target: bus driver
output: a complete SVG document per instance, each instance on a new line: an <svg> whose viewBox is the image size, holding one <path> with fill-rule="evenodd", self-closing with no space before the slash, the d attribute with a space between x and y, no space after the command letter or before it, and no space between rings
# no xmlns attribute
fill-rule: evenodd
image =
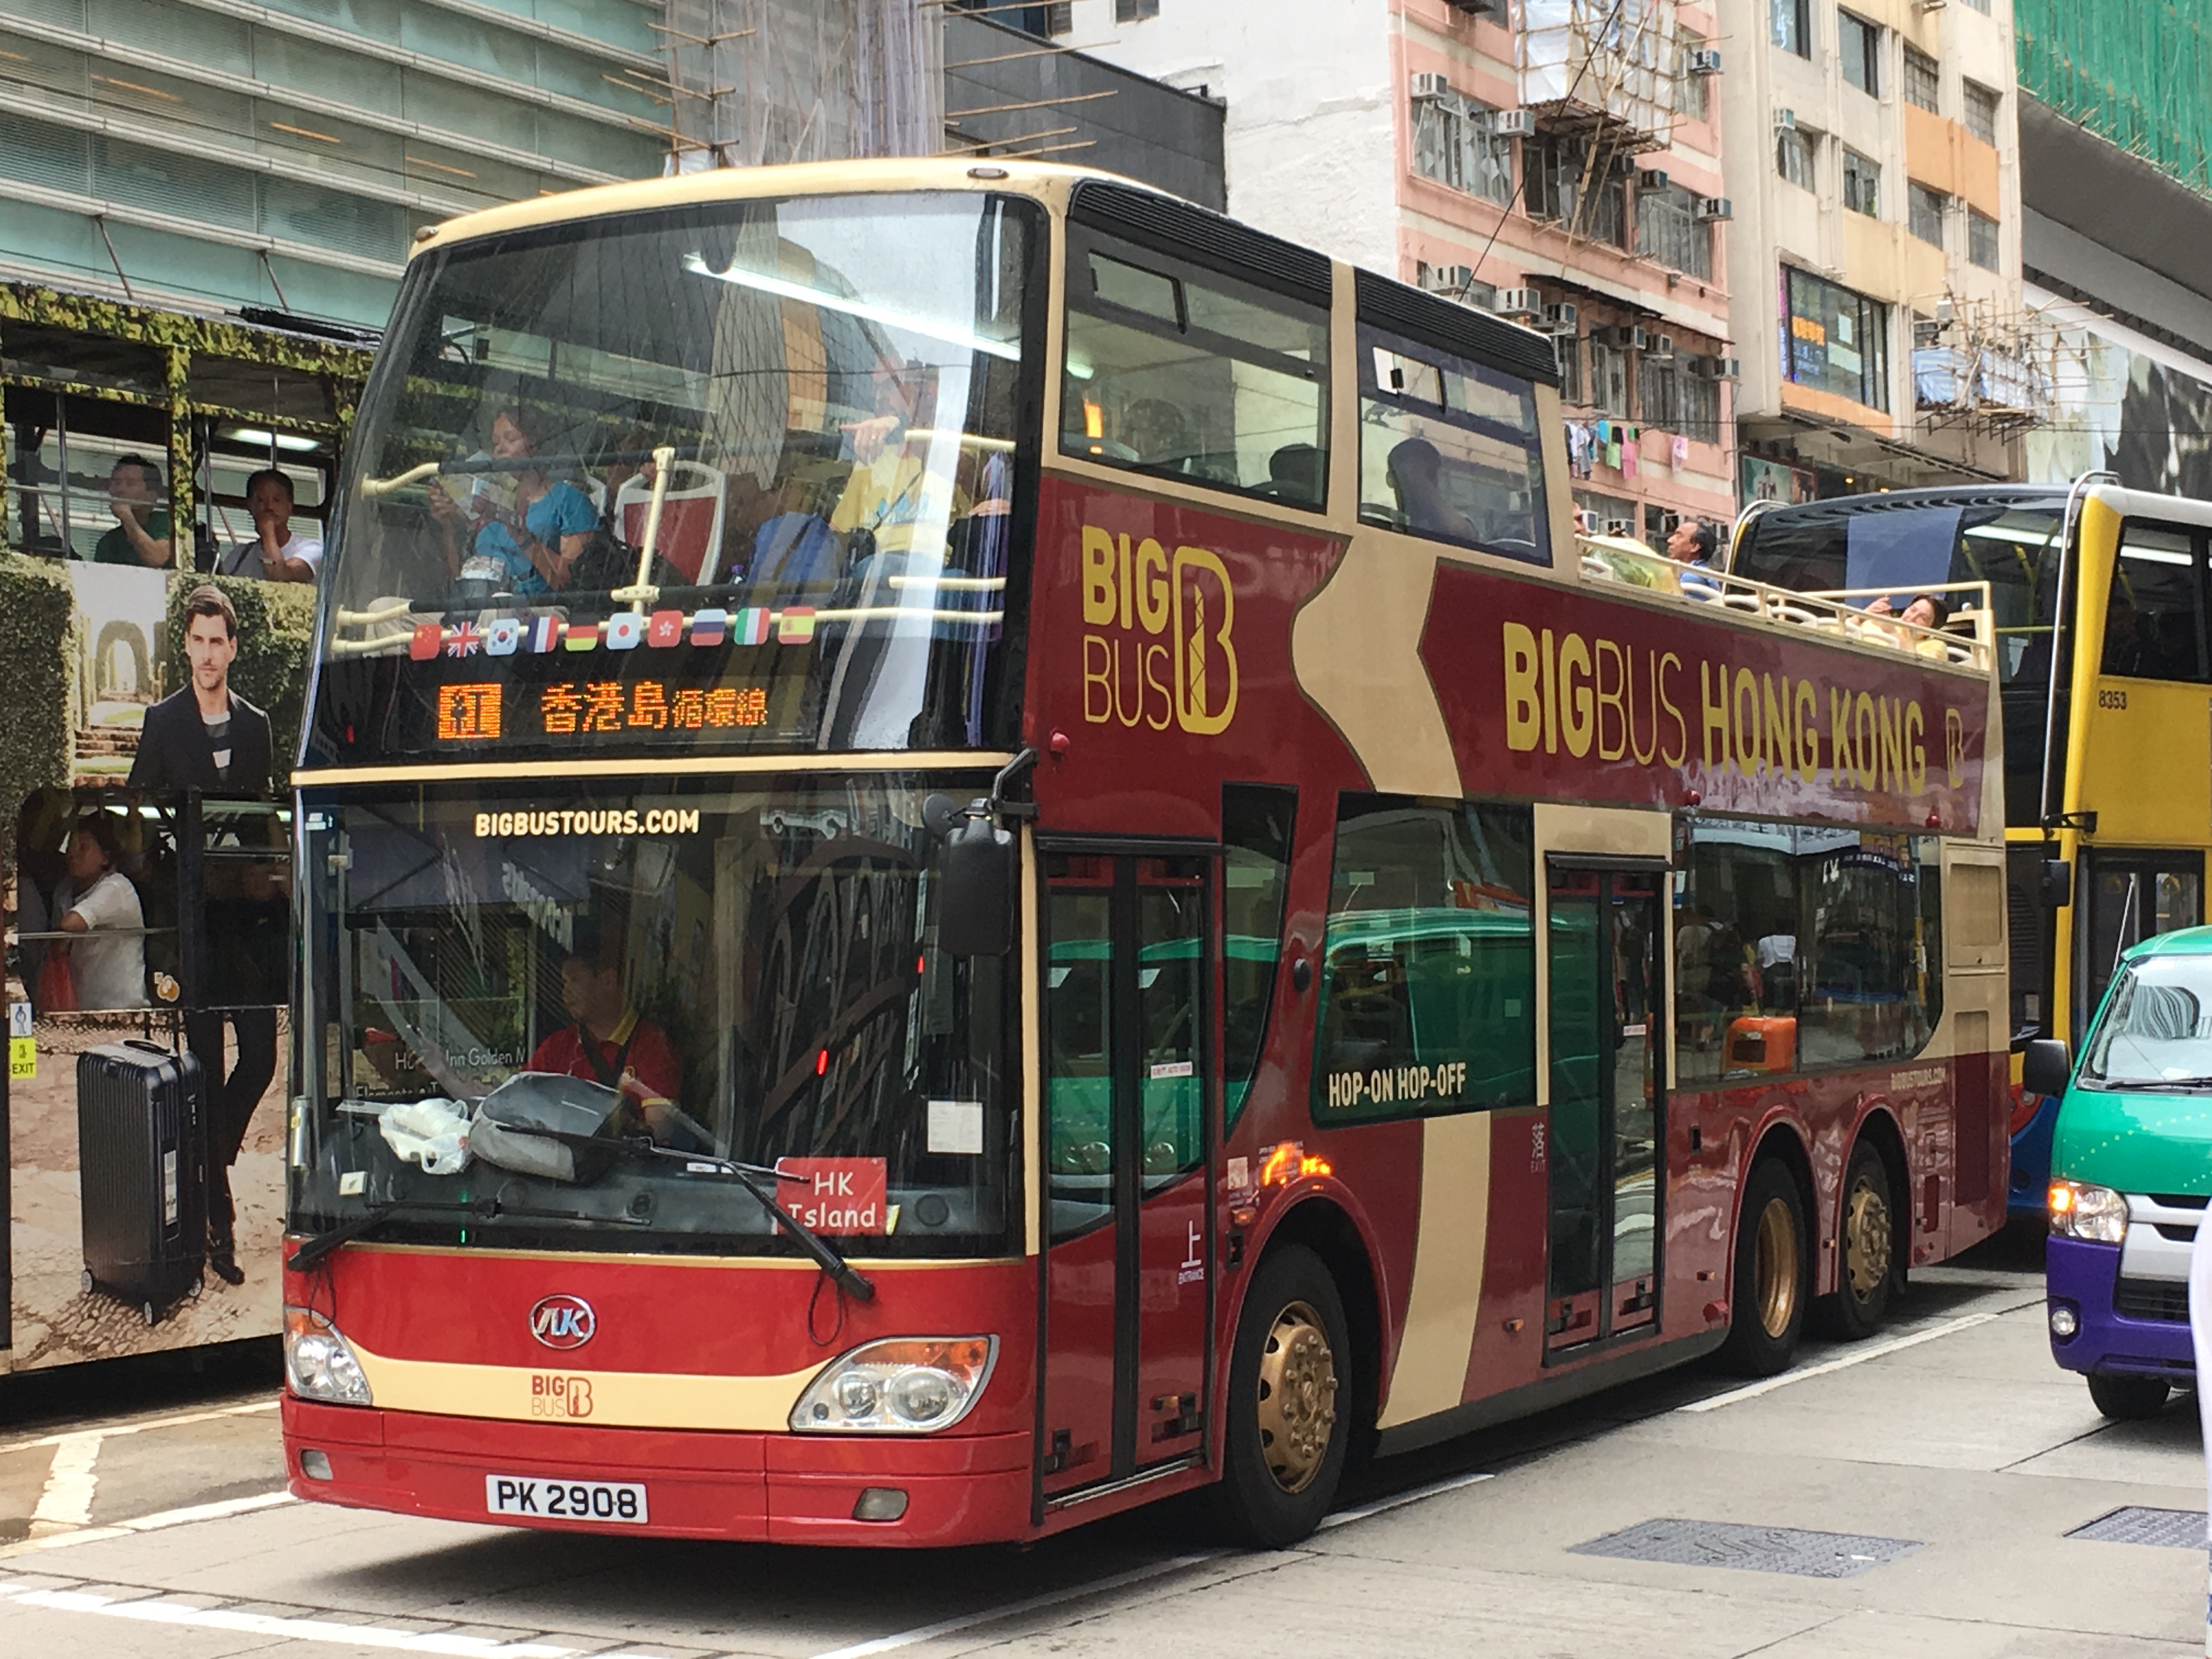
<svg viewBox="0 0 2212 1659"><path fill-rule="evenodd" d="M681 1062L661 1028L631 1008L623 987L617 952L580 934L562 964L562 1000L573 1023L550 1033L533 1050L526 1070L587 1079L617 1090L657 1143L690 1151L702 1150L674 1105L681 1084Z"/></svg>

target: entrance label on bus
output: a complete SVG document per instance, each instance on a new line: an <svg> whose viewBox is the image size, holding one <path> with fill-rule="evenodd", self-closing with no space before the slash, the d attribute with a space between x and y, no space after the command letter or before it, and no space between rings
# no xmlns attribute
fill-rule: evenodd
<svg viewBox="0 0 2212 1659"><path fill-rule="evenodd" d="M793 1215L812 1231L827 1235L884 1235L889 1232L887 1161L884 1158L821 1158L787 1157L776 1161L778 1173L791 1178L781 1184L776 1197ZM810 1184L802 1188L797 1178L803 1178Z"/></svg>

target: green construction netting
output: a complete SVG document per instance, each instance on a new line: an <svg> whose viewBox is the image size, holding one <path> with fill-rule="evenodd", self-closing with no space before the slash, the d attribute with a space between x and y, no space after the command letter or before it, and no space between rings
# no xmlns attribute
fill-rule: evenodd
<svg viewBox="0 0 2212 1659"><path fill-rule="evenodd" d="M2014 0L2018 73L2021 89L2197 190L2212 191L2212 0Z"/></svg>

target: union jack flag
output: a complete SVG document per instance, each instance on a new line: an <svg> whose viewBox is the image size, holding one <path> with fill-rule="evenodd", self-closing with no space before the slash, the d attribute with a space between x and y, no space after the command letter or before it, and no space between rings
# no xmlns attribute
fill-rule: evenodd
<svg viewBox="0 0 2212 1659"><path fill-rule="evenodd" d="M477 653L482 646L483 636L482 631L473 623L463 622L457 626L447 637L445 647L447 654L458 658Z"/></svg>

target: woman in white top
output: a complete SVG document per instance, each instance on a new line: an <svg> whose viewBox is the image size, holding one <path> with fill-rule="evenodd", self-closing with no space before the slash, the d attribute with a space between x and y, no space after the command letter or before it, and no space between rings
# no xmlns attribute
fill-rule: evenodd
<svg viewBox="0 0 2212 1659"><path fill-rule="evenodd" d="M91 936L65 944L76 1006L87 1011L147 1006L143 919L139 897L130 879L114 867L118 850L112 830L102 817L88 815L80 819L72 833L67 852L67 876L58 890L55 905L62 932Z"/></svg>
<svg viewBox="0 0 2212 1659"><path fill-rule="evenodd" d="M292 532L288 523L295 505L293 486L283 471L272 468L253 472L247 481L246 501L256 528L255 538L235 544L218 559L215 574L259 578L270 580L313 583L324 551L321 540Z"/></svg>

